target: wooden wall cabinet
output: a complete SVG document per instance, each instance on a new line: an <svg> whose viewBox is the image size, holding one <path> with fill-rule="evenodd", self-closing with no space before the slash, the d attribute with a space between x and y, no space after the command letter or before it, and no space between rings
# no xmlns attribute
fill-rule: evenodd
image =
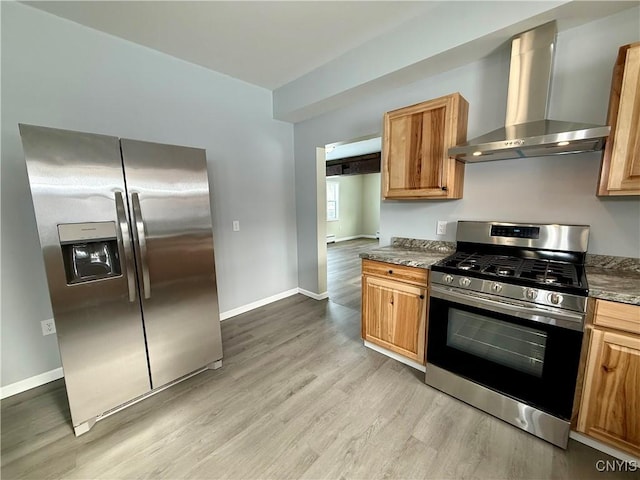
<svg viewBox="0 0 640 480"><path fill-rule="evenodd" d="M611 126L611 132L605 146L601 168L598 195L640 195L640 41L620 48L614 68L607 123Z"/></svg>
<svg viewBox="0 0 640 480"><path fill-rule="evenodd" d="M427 302L427 286L428 270L389 264L363 259L362 270L362 338L408 358L423 365L425 364L425 337Z"/></svg>
<svg viewBox="0 0 640 480"><path fill-rule="evenodd" d="M607 444L636 456L640 456L640 306L597 300L589 345L577 430Z"/></svg>
<svg viewBox="0 0 640 480"><path fill-rule="evenodd" d="M384 122L382 166L383 182L383 197L387 199L458 199L462 197L464 174L464 164L448 156L448 148L466 141L468 109L468 102L458 93L450 95L385 113Z"/></svg>

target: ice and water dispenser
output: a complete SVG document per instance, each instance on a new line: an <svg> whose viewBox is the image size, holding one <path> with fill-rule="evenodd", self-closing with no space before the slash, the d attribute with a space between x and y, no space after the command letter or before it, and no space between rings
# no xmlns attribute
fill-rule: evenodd
<svg viewBox="0 0 640 480"><path fill-rule="evenodd" d="M63 224L58 225L58 231L65 269L67 284L74 284L102 279L121 275L121 270L115 222L93 222L91 223Z"/></svg>

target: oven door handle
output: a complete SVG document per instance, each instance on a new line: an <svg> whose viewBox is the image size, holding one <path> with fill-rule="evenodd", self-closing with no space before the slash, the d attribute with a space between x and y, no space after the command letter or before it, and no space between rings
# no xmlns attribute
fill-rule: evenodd
<svg viewBox="0 0 640 480"><path fill-rule="evenodd" d="M436 285L431 285L429 292L431 297L469 306L488 310L529 320L536 322L559 326L579 331L583 331L584 314L562 311L556 309L552 310L548 307L534 306L524 303L509 303L498 301L465 290L463 294L452 289L440 287Z"/></svg>

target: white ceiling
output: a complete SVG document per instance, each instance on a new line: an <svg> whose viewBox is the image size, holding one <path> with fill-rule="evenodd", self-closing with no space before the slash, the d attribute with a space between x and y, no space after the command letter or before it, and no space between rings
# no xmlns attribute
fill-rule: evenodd
<svg viewBox="0 0 640 480"><path fill-rule="evenodd" d="M347 2L325 1L125 1L30 1L24 3L81 24L139 44L271 90L288 83L370 40L435 7L442 2L420 1L353 1Z"/></svg>
<svg viewBox="0 0 640 480"><path fill-rule="evenodd" d="M380 152L382 147L380 136L376 136L372 138L367 137L344 142L338 142L325 145L325 157L327 161L351 157L371 153Z"/></svg>

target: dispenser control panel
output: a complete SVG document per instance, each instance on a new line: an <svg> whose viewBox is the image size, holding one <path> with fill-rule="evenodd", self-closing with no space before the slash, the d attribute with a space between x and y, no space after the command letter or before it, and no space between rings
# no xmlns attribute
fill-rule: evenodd
<svg viewBox="0 0 640 480"><path fill-rule="evenodd" d="M58 231L63 258L67 283L69 285L100 280L121 275L122 269L120 263L117 232L115 222L88 222L90 223L58 224Z"/></svg>

